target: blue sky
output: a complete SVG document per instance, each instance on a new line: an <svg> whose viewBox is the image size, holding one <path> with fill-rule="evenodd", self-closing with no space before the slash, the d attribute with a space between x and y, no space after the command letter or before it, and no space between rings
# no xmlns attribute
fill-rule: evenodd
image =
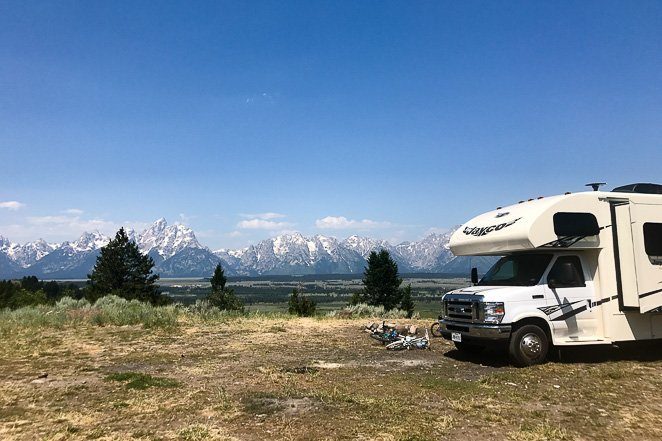
<svg viewBox="0 0 662 441"><path fill-rule="evenodd" d="M432 229L443 230L483 211L531 197L581 190L584 183L600 179L614 186L631 182L662 182L662 2L409 2L395 1L207 2L8 2L0 0L0 234L21 242L34 239L65 240L96 227L109 234L121 224L139 228L160 217L192 226L203 243L213 248L243 246L286 230L345 237L355 233L398 241L418 239Z"/></svg>

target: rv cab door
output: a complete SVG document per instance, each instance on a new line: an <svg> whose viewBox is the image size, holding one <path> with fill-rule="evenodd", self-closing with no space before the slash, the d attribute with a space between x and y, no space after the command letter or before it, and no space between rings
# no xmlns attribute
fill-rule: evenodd
<svg viewBox="0 0 662 441"><path fill-rule="evenodd" d="M556 257L546 276L547 286L545 286L546 296L550 301L549 306L545 310L551 322L555 336L568 341L592 340L596 338L598 321L596 311L591 307L594 296L594 286L583 257L578 255L561 255Z"/></svg>

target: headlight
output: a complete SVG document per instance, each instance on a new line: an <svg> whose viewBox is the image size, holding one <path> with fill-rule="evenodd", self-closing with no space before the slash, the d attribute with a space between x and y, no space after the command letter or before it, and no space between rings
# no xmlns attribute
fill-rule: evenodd
<svg viewBox="0 0 662 441"><path fill-rule="evenodd" d="M484 323L501 323L502 320L505 314L505 308L503 302L486 302L483 304L484 312Z"/></svg>

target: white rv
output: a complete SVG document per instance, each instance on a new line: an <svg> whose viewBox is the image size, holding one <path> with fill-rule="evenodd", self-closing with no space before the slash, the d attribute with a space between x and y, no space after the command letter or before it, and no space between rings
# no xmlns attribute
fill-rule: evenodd
<svg viewBox="0 0 662 441"><path fill-rule="evenodd" d="M506 344L512 360L516 365L530 365L544 362L550 347L609 344L619 342L662 338L662 184L633 184L617 188L610 192L596 191L533 199L485 213L462 225L451 238L450 247L455 255L492 255L503 256L478 282L476 271L472 270L472 286L444 294L441 327L443 337L453 340L459 350L474 351L489 345Z"/></svg>

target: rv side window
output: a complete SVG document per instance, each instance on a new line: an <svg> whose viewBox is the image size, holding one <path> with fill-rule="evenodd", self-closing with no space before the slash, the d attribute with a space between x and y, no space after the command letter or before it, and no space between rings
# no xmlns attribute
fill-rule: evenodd
<svg viewBox="0 0 662 441"><path fill-rule="evenodd" d="M645 223L643 227L645 251L651 263L655 265L662 265L662 223Z"/></svg>
<svg viewBox="0 0 662 441"><path fill-rule="evenodd" d="M561 256L558 257L549 273L547 278L548 282L553 281L554 286L558 288L585 287L585 280L580 260L578 256Z"/></svg>
<svg viewBox="0 0 662 441"><path fill-rule="evenodd" d="M560 237L580 237L593 236L599 234L600 230L596 217L592 213L570 212L556 212L553 217L554 230L556 235Z"/></svg>

